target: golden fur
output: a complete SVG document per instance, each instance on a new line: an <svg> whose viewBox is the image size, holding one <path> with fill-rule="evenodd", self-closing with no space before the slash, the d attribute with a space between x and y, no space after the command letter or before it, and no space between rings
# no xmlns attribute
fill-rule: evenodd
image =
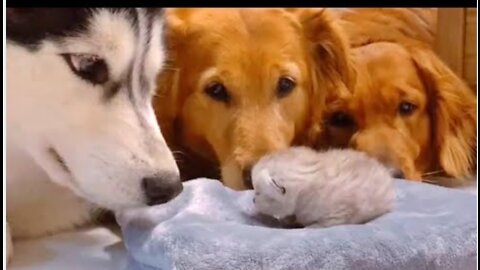
<svg viewBox="0 0 480 270"><path fill-rule="evenodd" d="M366 44L379 41L387 41L399 43L410 40L424 43L433 46L436 32L437 20L437 8L342 8L330 10L336 15L336 18L345 33L349 38L350 46L357 47Z"/></svg>
<svg viewBox="0 0 480 270"><path fill-rule="evenodd" d="M346 91L331 98L325 123L327 127L320 143L335 146L348 146L365 151L391 166L402 171L406 179L421 180L437 174L439 170L449 178L436 183L449 186L462 184L476 165L476 96L459 77L454 74L435 54L430 47L424 44L407 42L402 45L388 42L378 42L352 49L352 60L356 74L356 83L351 92Z"/></svg>
<svg viewBox="0 0 480 270"><path fill-rule="evenodd" d="M265 154L299 143L304 143L318 136L321 130L320 120L325 106L325 93L344 88L343 82L349 82L346 42L327 11L320 9L287 10L283 9L170 9L166 11L168 48L170 56L169 67L159 78L161 86L168 86L158 90L158 96L154 104L162 130L170 146L182 152L180 159L186 158L189 162L179 164L185 179L201 176L212 176L215 172L207 172L205 167L220 166L222 181L231 188L244 189L248 185L243 179L255 162ZM280 78L287 76L296 84L290 94L279 96L278 87ZM194 166L200 158L204 160L200 168ZM218 95L212 99L211 90ZM226 88L218 88L219 83Z"/></svg>

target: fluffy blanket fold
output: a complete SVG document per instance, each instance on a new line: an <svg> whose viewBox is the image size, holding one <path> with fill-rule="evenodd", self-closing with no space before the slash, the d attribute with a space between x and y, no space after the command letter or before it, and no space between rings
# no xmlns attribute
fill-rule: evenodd
<svg viewBox="0 0 480 270"><path fill-rule="evenodd" d="M366 224L337 226L324 229L282 229L272 220L258 215L253 208L253 191L237 192L224 187L217 180L197 179L185 183L184 192L168 204L137 209L117 214L117 219L122 227L125 243L130 255L130 269L168 269L243 270L264 269L268 270L285 269L299 270L308 269L353 269L358 270L403 269L475 269L477 252L476 196L467 192L425 184L396 180L395 186L397 195L395 210Z"/></svg>

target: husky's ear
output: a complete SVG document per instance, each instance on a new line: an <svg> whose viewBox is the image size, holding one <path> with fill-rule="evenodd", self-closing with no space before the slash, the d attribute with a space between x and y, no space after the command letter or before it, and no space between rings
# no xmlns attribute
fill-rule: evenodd
<svg viewBox="0 0 480 270"><path fill-rule="evenodd" d="M433 125L433 135L437 152L437 158L440 166L448 175L460 180L469 177L472 168L476 163L476 130L477 126L476 107L477 103L475 93L445 64L439 58L431 49L418 46L413 46L409 48L414 62L431 98L430 111L430 115Z"/></svg>

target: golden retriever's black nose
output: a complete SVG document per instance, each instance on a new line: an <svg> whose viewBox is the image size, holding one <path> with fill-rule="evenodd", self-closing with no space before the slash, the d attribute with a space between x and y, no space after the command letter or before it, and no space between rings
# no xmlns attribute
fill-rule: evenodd
<svg viewBox="0 0 480 270"><path fill-rule="evenodd" d="M253 187L251 175L251 167L250 167L243 169L242 173L243 181L246 187L250 189L254 188Z"/></svg>
<svg viewBox="0 0 480 270"><path fill-rule="evenodd" d="M402 170L397 169L392 172L392 177L402 179L406 178L405 177L405 176Z"/></svg>
<svg viewBox="0 0 480 270"><path fill-rule="evenodd" d="M142 179L142 187L146 197L147 203L150 206L158 204L162 204L167 202L171 200L181 193L183 189L183 185L178 174L170 173L165 173L158 176L150 177L146 177Z"/></svg>

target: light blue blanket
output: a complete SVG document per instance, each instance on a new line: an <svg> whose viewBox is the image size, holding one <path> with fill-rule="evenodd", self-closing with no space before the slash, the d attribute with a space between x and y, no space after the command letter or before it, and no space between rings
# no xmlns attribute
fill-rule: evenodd
<svg viewBox="0 0 480 270"><path fill-rule="evenodd" d="M186 182L184 192L168 204L134 210L117 215L131 259L130 269L193 270L197 269L214 270L218 269L231 270L321 269L334 270L340 269L369 270L386 269L390 270L399 269L406 270L441 269L464 270L475 269L477 252L477 225L476 196L464 191L444 188L432 185L396 180L397 199L394 211L363 225L345 225L322 229L280 229L273 220L262 218L255 214L252 201L253 191L236 192L224 187L216 180L199 179Z"/></svg>

